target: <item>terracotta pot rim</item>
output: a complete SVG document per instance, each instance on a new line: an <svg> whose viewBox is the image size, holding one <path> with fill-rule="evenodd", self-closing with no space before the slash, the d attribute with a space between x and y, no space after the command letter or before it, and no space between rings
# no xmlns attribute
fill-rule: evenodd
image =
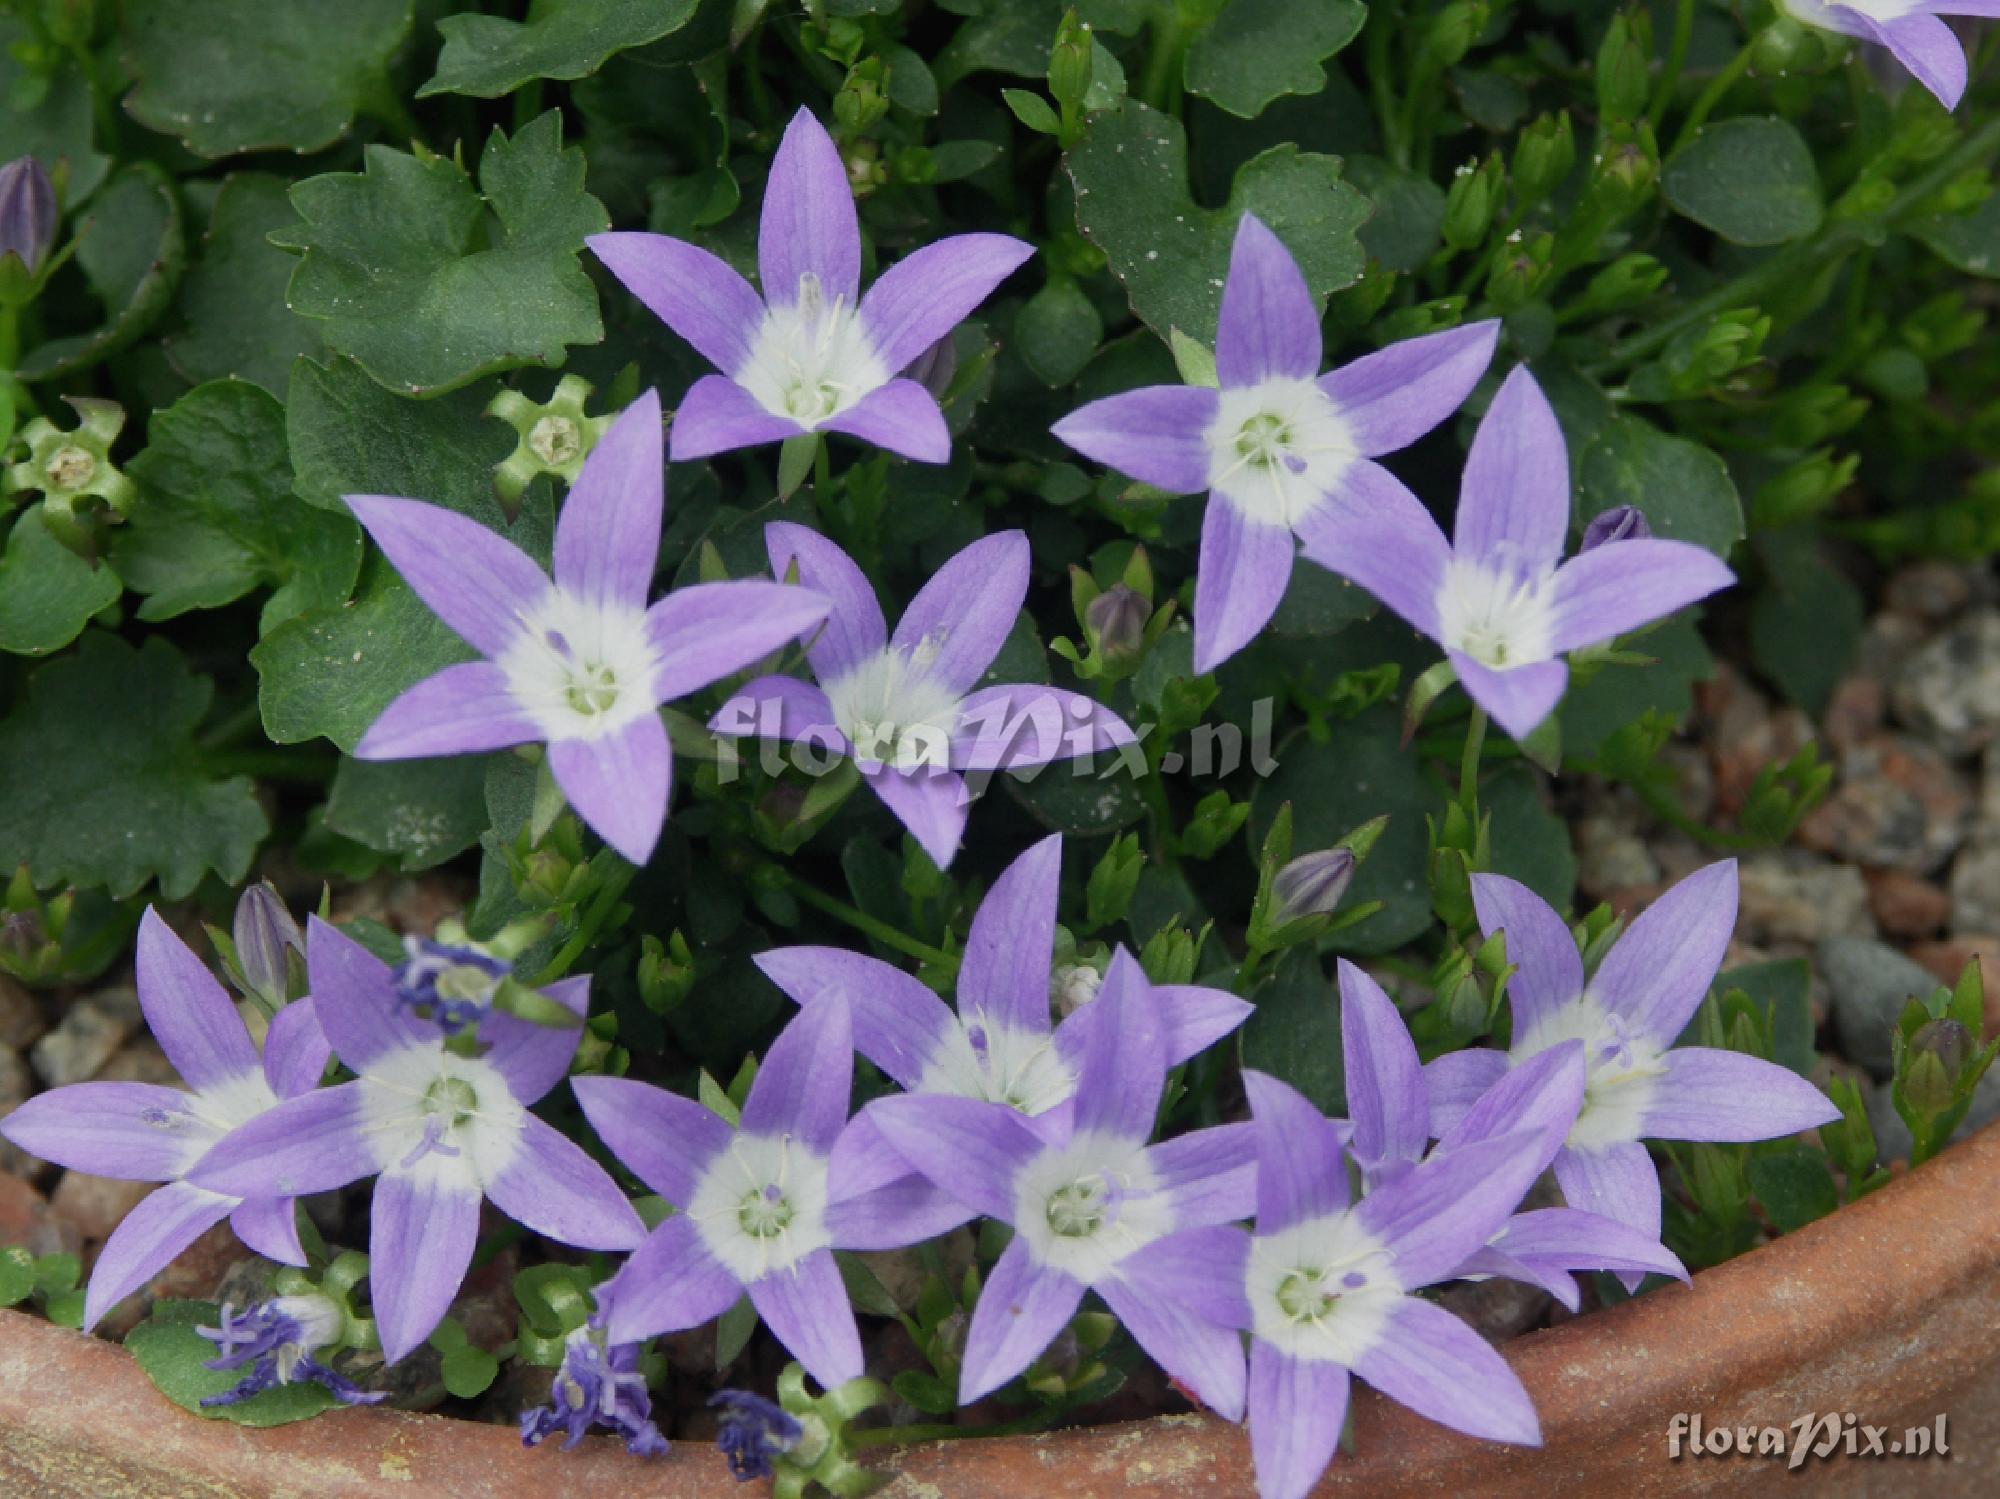
<svg viewBox="0 0 2000 1499"><path fill-rule="evenodd" d="M1532 1392L1543 1423L1544 1449L1517 1449L1465 1439L1357 1387L1354 1454L1338 1456L1319 1493L1545 1493L1556 1474L1633 1495L1687 1491L1688 1467L1665 1460L1668 1414L1700 1411L1706 1420L1782 1423L1809 1411L1850 1409L1875 1397L1863 1419L1923 1418L1993 1362L2000 1339L2000 1127L1989 1127L1840 1212L1673 1287L1510 1342L1502 1352ZM403 1492L501 1496L596 1492L602 1484L664 1496L717 1494L731 1488L720 1456L709 1446L680 1441L664 1460L632 1459L610 1438L590 1437L574 1451L524 1450L513 1430L451 1418L370 1408L337 1411L291 1426L255 1430L194 1418L160 1396L123 1348L8 1310L0 1315L0 1473L38 1494L377 1494L385 1480L413 1481ZM1079 1495L1119 1490L1252 1495L1248 1444L1241 1430L1206 1415L1183 1415L1020 1437L946 1442L881 1453L887 1495L1003 1496L1065 1488ZM1708 1492L1729 1485L1718 1471L1695 1474ZM1772 1470L1734 1464L1748 1482Z"/></svg>

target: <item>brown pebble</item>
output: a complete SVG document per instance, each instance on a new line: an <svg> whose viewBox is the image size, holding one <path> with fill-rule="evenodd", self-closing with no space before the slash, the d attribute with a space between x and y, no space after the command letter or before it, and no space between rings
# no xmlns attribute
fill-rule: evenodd
<svg viewBox="0 0 2000 1499"><path fill-rule="evenodd" d="M1940 885L1903 870L1863 870L1868 883L1870 909L1885 933L1905 938L1930 936L1944 928L1950 916L1950 897Z"/></svg>
<svg viewBox="0 0 2000 1499"><path fill-rule="evenodd" d="M50 1207L55 1216L72 1225L86 1241L103 1242L141 1200L155 1189L156 1183L122 1181L71 1171L65 1173L50 1197Z"/></svg>
<svg viewBox="0 0 2000 1499"><path fill-rule="evenodd" d="M34 992L10 977L0 974L0 1045L24 1050L33 1044L49 1028L40 1003Z"/></svg>

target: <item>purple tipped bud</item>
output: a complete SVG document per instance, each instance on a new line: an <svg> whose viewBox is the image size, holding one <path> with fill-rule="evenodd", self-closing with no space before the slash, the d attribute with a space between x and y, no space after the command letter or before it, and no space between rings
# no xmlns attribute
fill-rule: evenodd
<svg viewBox="0 0 2000 1499"><path fill-rule="evenodd" d="M283 1006L290 998L290 952L304 957L305 945L301 930L276 890L268 881L247 888L237 903L233 921L233 938L240 975L253 994L274 1008Z"/></svg>
<svg viewBox="0 0 2000 1499"><path fill-rule="evenodd" d="M1271 925L1276 928L1310 916L1331 914L1342 898L1353 876L1356 863L1353 853L1344 847L1303 854L1280 868L1274 876L1272 890L1275 906Z"/></svg>
<svg viewBox="0 0 2000 1499"><path fill-rule="evenodd" d="M942 401L957 372L957 358L953 333L946 333L914 359L904 372L905 377L915 381L924 387L935 399Z"/></svg>
<svg viewBox="0 0 2000 1499"><path fill-rule="evenodd" d="M18 257L31 274L40 270L53 245L60 216L53 186L42 164L33 156L22 156L0 167L0 259L10 254Z"/></svg>
<svg viewBox="0 0 2000 1499"><path fill-rule="evenodd" d="M669 1449L652 1418L650 1394L638 1364L638 1343L608 1345L602 1328L593 1321L568 1334L563 1362L552 1380L550 1406L523 1411L520 1418L523 1445L532 1447L559 1431L565 1433L564 1450L575 1447L593 1425L602 1426L624 1439L628 1453L637 1456L659 1456Z"/></svg>
<svg viewBox="0 0 2000 1499"><path fill-rule="evenodd" d="M719 1412L716 1444L727 1460L731 1475L740 1482L772 1477L772 1460L797 1446L804 1432L799 1422L777 1404L747 1391L725 1389L712 1396L708 1405Z"/></svg>
<svg viewBox="0 0 2000 1499"><path fill-rule="evenodd" d="M1152 613L1150 603L1141 595L1121 582L1114 584L1092 600L1085 610L1085 625L1105 656L1130 657L1143 647L1145 629Z"/></svg>
<svg viewBox="0 0 2000 1499"><path fill-rule="evenodd" d="M1604 544L1651 538L1653 532L1643 512L1634 506L1620 505L1604 511L1590 520L1584 530L1579 552L1586 552Z"/></svg>

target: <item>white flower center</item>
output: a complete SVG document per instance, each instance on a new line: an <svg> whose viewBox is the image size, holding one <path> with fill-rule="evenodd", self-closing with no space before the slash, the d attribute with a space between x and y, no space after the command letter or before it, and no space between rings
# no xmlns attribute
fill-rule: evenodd
<svg viewBox="0 0 2000 1499"><path fill-rule="evenodd" d="M768 412L794 421L811 431L849 408L893 377L875 352L855 309L839 296L828 301L815 274L801 275L796 301L769 305L744 366L731 377Z"/></svg>
<svg viewBox="0 0 2000 1499"><path fill-rule="evenodd" d="M551 740L592 739L613 733L657 708L651 688L659 664L646 630L643 610L586 600L552 587L535 609L523 615L519 634L499 662L514 699Z"/></svg>
<svg viewBox="0 0 2000 1499"><path fill-rule="evenodd" d="M916 1091L980 1099L1006 1105L1027 1116L1038 1115L1060 1104L1074 1092L1075 1078L1058 1053L1050 1033L1001 1026L977 1015L972 1020L960 1020L945 1033L936 1052L928 1060Z"/></svg>
<svg viewBox="0 0 2000 1499"><path fill-rule="evenodd" d="M1654 1039L1636 1030L1625 1018L1606 1009L1595 997L1587 993L1547 1014L1526 1036L1516 1040L1511 1055L1516 1064L1568 1040L1580 1040L1584 1045L1586 1088L1584 1103L1565 1143L1586 1151L1642 1138L1645 1118L1665 1069L1665 1051Z"/></svg>
<svg viewBox="0 0 2000 1499"><path fill-rule="evenodd" d="M438 1045L419 1043L379 1058L361 1078L362 1128L373 1144L380 1167L437 1170L467 1185L480 1185L504 1171L518 1153L525 1110L513 1095L503 1075L485 1061L448 1052Z"/></svg>
<svg viewBox="0 0 2000 1499"><path fill-rule="evenodd" d="M747 1282L790 1268L808 1254L831 1244L824 1218L827 1204L827 1163L790 1135L739 1135L708 1166L685 1209L711 1253L738 1281Z"/></svg>
<svg viewBox="0 0 2000 1499"><path fill-rule="evenodd" d="M1547 661L1551 657L1552 567L1532 569L1507 564L1503 558L1498 566L1455 556L1448 565L1436 601L1443 643L1490 668L1500 670Z"/></svg>
<svg viewBox="0 0 2000 1499"><path fill-rule="evenodd" d="M1221 391L1216 416L1204 437L1210 453L1209 485L1254 521L1291 528L1322 503L1350 464L1359 456L1340 409L1310 380L1275 380Z"/></svg>
<svg viewBox="0 0 2000 1499"><path fill-rule="evenodd" d="M1038 1264L1061 1270L1089 1286L1106 1276L1118 1262L1173 1230L1172 1209L1139 1142L1116 1136L1082 1132L1062 1147L1044 1152L1020 1172L1015 1184L1016 1201L1015 1224Z"/></svg>
<svg viewBox="0 0 2000 1499"><path fill-rule="evenodd" d="M1246 1290L1253 1314L1255 1335L1290 1356L1353 1366L1376 1344L1403 1295L1391 1255L1348 1211L1254 1238L1246 1272Z"/></svg>
<svg viewBox="0 0 2000 1499"><path fill-rule="evenodd" d="M576 424L570 417L549 413L536 421L528 435L528 447L547 468L560 469L575 461L581 455L581 437Z"/></svg>
<svg viewBox="0 0 2000 1499"><path fill-rule="evenodd" d="M936 649L925 644L908 654L890 646L830 683L822 683L839 728L849 741L856 761L911 769L920 766L943 768L949 764L950 737L958 721L960 696L933 678L928 669Z"/></svg>

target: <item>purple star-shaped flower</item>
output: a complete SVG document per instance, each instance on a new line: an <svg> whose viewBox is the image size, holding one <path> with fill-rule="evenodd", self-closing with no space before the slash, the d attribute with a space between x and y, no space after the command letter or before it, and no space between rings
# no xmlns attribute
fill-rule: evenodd
<svg viewBox="0 0 2000 1499"><path fill-rule="evenodd" d="M87 1288L83 1327L88 1331L113 1305L145 1284L210 1227L227 1216L238 1237L261 1256L299 1266L308 1263L297 1233L291 1190L275 1195L272 1188L217 1191L190 1184L191 1170L210 1148L235 1129L317 1086L329 1048L310 999L286 1005L269 1024L261 1060L241 1017L220 983L150 907L140 925L136 960L138 997L149 1028L188 1089L127 1082L86 1082L57 1088L28 1099L0 1122L0 1134L22 1150L76 1171L122 1180L164 1182L125 1217L103 1246Z"/></svg>
<svg viewBox="0 0 2000 1499"><path fill-rule="evenodd" d="M1043 1115L1067 1102L1076 1088L1092 1001L1052 1027L1050 988L1059 888L1061 836L1051 835L1032 846L997 878L972 919L957 981L956 1012L916 978L874 957L841 949L813 946L770 949L753 959L766 976L803 1007L837 997L851 1014L856 1048L909 1093L953 1095L1004 1104L1027 1116ZM1241 1025L1253 1007L1225 991L1197 985L1148 985L1148 992L1163 1038L1167 1066L1177 1065Z"/></svg>
<svg viewBox="0 0 2000 1499"><path fill-rule="evenodd" d="M306 1194L374 1176L369 1252L371 1298L385 1358L396 1363L422 1343L450 1307L474 1252L482 1195L529 1229L559 1242L586 1249L623 1250L640 1243L644 1227L610 1176L585 1151L528 1110L564 1077L581 1034L580 1028L543 1026L495 1011L480 1021L477 1057L446 1049L444 1031L399 1004L394 971L358 944L315 917L308 926L308 965L315 1002L334 1052L358 1079L291 1099L230 1133L195 1165L189 1180L217 1192ZM576 976L541 991L582 1018L587 1011L588 979Z"/></svg>
<svg viewBox="0 0 2000 1499"><path fill-rule="evenodd" d="M1525 1131L1538 1138L1536 1175L1548 1167L1574 1124L1584 1100L1587 1074L1580 1040L1553 1045L1500 1077L1449 1127L1435 1127L1416 1046L1397 1007L1368 974L1343 958L1339 963L1343 1052L1351 1131L1347 1143L1371 1191L1402 1176L1426 1158L1425 1142L1437 1133L1436 1157L1480 1141ZM1571 1272L1583 1269L1659 1273L1686 1280L1685 1267L1656 1239L1611 1218L1573 1208L1535 1210L1510 1216L1493 1238L1458 1267L1457 1276L1472 1279L1498 1274L1543 1288L1575 1312L1580 1304L1580 1288Z"/></svg>
<svg viewBox="0 0 2000 1499"><path fill-rule="evenodd" d="M832 1250L899 1248L927 1237L928 1193L908 1202L901 1189L876 1190L907 1171L869 1143L845 1134L852 1076L851 1030L844 1006L827 1002L805 1008L784 1028L765 1056L748 1093L737 1131L703 1105L642 1082L597 1076L577 1078L572 1085L590 1123L614 1154L647 1185L680 1210L653 1230L598 1295L609 1339L618 1344L699 1325L718 1316L746 1292L771 1332L824 1387L840 1385L864 1372L859 1335Z"/></svg>
<svg viewBox="0 0 2000 1499"><path fill-rule="evenodd" d="M1086 1290L1095 1290L1151 1357L1219 1413L1236 1420L1243 1408L1243 1363L1239 1339L1179 1293L1178 1282L1190 1273L1181 1258L1146 1252L1168 1236L1240 1218L1250 1210L1253 1186L1248 1128L1242 1124L1202 1130L1149 1145L1164 1088L1167 1052L1162 1027L1137 961L1121 947L1115 954L1098 997L1085 1008L1090 1030L1066 1128L1042 1131L1006 1105L938 1094L891 1096L870 1106L878 1131L913 1167L977 1213L1014 1226L1015 1234L984 1285L967 1333L959 1386L960 1402L974 1402L1024 1371L1074 1315Z"/></svg>
<svg viewBox="0 0 2000 1499"><path fill-rule="evenodd" d="M836 144L809 111L802 109L792 119L772 164L763 204L758 251L762 296L720 258L685 241L651 233L604 233L589 238L590 247L632 293L723 373L701 377L686 393L674 416L670 453L677 462L821 431L840 432L925 462L947 462L951 442L939 404L917 380L898 377L1033 253L1033 246L1001 234L952 236L919 249L882 274L864 297L858 296L862 246L847 174Z"/></svg>
<svg viewBox="0 0 2000 1499"><path fill-rule="evenodd" d="M1408 446L1460 406L1490 361L1500 325L1493 319L1402 342L1324 374L1319 313L1293 258L1274 234L1252 215L1239 223L1220 308L1215 355L1220 390L1196 386L1147 387L1089 403L1054 425L1054 435L1088 456L1171 493L1211 492L1202 530L1194 609L1195 668L1208 672L1241 650L1271 618L1289 585L1297 536L1316 561L1313 545L1349 503L1378 504L1383 494L1416 501L1374 458Z"/></svg>
<svg viewBox="0 0 2000 1499"><path fill-rule="evenodd" d="M1154 1248L1179 1266L1159 1288L1218 1324L1252 1333L1248 1383L1250 1434L1259 1492L1266 1499L1303 1499L1339 1445L1353 1375L1431 1420L1488 1440L1539 1446L1539 1427L1527 1392L1499 1355L1460 1319L1412 1292L1457 1276L1459 1267L1496 1233L1539 1171L1537 1131L1515 1132L1439 1153L1350 1205L1347 1163L1337 1128L1292 1088L1260 1073L1246 1070L1257 1162L1255 1236L1227 1225L1179 1236Z"/></svg>
<svg viewBox="0 0 2000 1499"><path fill-rule="evenodd" d="M1661 1201L1658 1175L1641 1139L1742 1142L1783 1137L1839 1118L1839 1111L1811 1082L1780 1066L1733 1051L1673 1045L1712 986L1732 933L1737 907L1737 870L1732 860L1715 863L1681 880L1634 921L1587 980L1575 940L1560 916L1524 885L1497 875L1473 876L1474 904L1484 932L1506 932L1513 1042L1508 1053L1481 1047L1441 1056L1424 1069L1434 1127L1449 1128L1501 1077L1549 1048L1581 1040L1588 1072L1588 1095L1553 1165L1568 1204L1615 1219L1656 1240L1661 1232Z"/></svg>
<svg viewBox="0 0 2000 1499"><path fill-rule="evenodd" d="M552 773L579 815L628 861L645 864L664 824L671 783L672 757L658 707L756 663L825 617L825 601L804 590L761 581L707 583L676 590L648 608L646 600L657 557L665 495L659 401L650 390L622 414L591 452L562 507L554 542L554 581L513 544L464 515L414 499L347 495L350 508L419 597L485 659L448 667L408 689L385 709L355 749L359 759L394 759L480 752L545 741Z"/></svg>
<svg viewBox="0 0 2000 1499"><path fill-rule="evenodd" d="M719 709L709 725L716 733L800 741L852 759L862 776L940 868L949 864L961 841L969 797L961 772L1034 767L1132 743L1132 730L1109 709L1078 693L1036 684L976 685L999 653L1023 606L1029 581L1030 547L1021 531L1006 531L976 541L947 561L913 598L891 637L871 584L853 560L835 543L800 525L775 521L765 528L773 575L784 579L795 566L800 584L831 601L825 627L808 639L806 654L820 685L777 674L753 680Z"/></svg>
<svg viewBox="0 0 2000 1499"><path fill-rule="evenodd" d="M1525 365L1509 374L1477 429L1463 474L1453 541L1449 542L1423 505L1402 487L1377 486L1341 508L1305 542L1307 556L1365 588L1419 631L1441 643L1470 697L1516 739L1525 737L1554 709L1567 684L1566 652L1604 642L1728 586L1734 575L1716 555L1690 543L1648 538L1608 542L1562 562L1571 509L1567 451L1553 411Z"/></svg>
<svg viewBox="0 0 2000 1499"><path fill-rule="evenodd" d="M1942 17L1955 16L2000 19L2000 0L1781 0L1781 8L1802 24L1883 45L1948 111L1955 108L1968 84L1968 65L1962 44Z"/></svg>

